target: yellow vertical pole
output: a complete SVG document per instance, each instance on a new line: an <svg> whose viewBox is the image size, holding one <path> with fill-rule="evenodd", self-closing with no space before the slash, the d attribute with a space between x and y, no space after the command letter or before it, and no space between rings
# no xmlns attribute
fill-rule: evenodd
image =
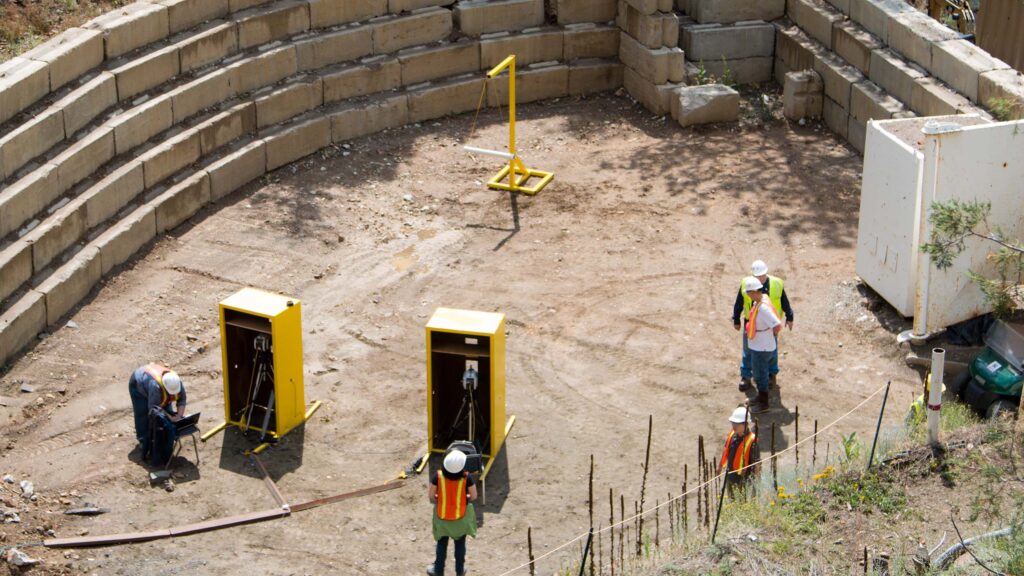
<svg viewBox="0 0 1024 576"><path fill-rule="evenodd" d="M513 155L513 158L509 160L509 170L510 186L516 186L516 181L515 159L516 151L516 134L515 130L516 116L516 92L515 88L516 84L516 77L515 55L511 55L509 66L509 105L510 127L510 134L509 153Z"/></svg>

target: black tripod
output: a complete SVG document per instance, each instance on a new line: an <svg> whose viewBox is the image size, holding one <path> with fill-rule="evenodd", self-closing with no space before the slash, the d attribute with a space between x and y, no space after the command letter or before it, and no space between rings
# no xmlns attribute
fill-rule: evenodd
<svg viewBox="0 0 1024 576"><path fill-rule="evenodd" d="M254 338L254 347L256 351L254 362L254 367L250 383L247 406L243 409L245 413L243 430L248 430L252 419L254 409L259 408L264 409L264 414L260 437L261 442L265 440L271 416L275 406L275 392L273 366L273 360L270 339L267 335L260 334ZM257 401L261 388L265 385L270 386L269 399L267 405L258 405Z"/></svg>
<svg viewBox="0 0 1024 576"><path fill-rule="evenodd" d="M476 371L470 368L464 374L462 381L464 392L463 399L450 430L447 444L454 440L461 426L468 423L468 441L474 445L480 453L482 446L488 439L484 438L482 443L477 441L476 435L477 431L484 428L483 416L477 408L474 394L477 387L478 380Z"/></svg>

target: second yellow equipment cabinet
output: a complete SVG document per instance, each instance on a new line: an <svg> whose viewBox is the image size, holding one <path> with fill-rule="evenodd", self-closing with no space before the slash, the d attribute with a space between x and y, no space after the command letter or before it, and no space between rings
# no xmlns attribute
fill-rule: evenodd
<svg viewBox="0 0 1024 576"><path fill-rule="evenodd" d="M219 303L223 374L225 422L202 436L204 441L228 426L236 426L244 432L251 430L259 432L262 443L253 452L258 453L309 418L320 406L319 400L306 409L304 391L302 335L301 328L301 302L296 299L251 288L244 288Z"/></svg>
<svg viewBox="0 0 1024 576"><path fill-rule="evenodd" d="M442 308L438 308L426 327L428 455L432 453L443 453L453 440L472 440L478 445L486 463L480 480L485 479L515 420L513 415L506 423L505 378L505 318L503 314ZM464 385L467 368L472 368L476 373L476 387Z"/></svg>

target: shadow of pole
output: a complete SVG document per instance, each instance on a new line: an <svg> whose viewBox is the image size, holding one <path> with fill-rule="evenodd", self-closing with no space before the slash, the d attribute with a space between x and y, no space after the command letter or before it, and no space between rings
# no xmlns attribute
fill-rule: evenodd
<svg viewBox="0 0 1024 576"><path fill-rule="evenodd" d="M520 231L520 223L518 203L518 193L509 191L511 208L513 219L513 228L508 236L501 240L492 251L498 251Z"/></svg>

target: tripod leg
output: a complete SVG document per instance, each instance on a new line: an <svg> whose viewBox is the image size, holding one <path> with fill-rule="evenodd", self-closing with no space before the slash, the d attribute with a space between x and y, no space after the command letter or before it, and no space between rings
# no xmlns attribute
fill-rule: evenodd
<svg viewBox="0 0 1024 576"><path fill-rule="evenodd" d="M266 436L272 411L274 410L275 402L275 391L272 387L269 400L264 417L260 440L263 442Z"/></svg>
<svg viewBox="0 0 1024 576"><path fill-rule="evenodd" d="M243 431L247 431L249 428L256 400L262 383L264 371L264 366L258 354L256 361L255 385L250 387L250 395L248 399L248 404L245 418Z"/></svg>

